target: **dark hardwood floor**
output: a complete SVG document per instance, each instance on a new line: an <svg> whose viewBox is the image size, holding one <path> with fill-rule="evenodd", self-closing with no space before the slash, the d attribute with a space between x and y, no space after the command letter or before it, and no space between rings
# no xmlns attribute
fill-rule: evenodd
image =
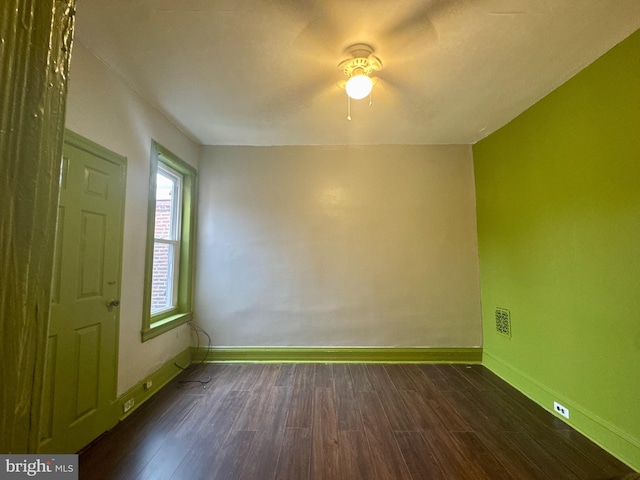
<svg viewBox="0 0 640 480"><path fill-rule="evenodd" d="M291 364L207 364L190 367L119 425L82 450L80 457L80 479L163 479L274 480L337 479L406 480L439 479L602 479L626 475L630 469L518 392L482 366L473 365ZM211 379L206 385L179 382Z"/></svg>

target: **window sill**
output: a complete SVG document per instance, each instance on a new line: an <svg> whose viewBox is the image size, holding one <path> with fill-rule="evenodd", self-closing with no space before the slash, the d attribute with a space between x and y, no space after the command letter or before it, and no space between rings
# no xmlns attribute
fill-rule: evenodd
<svg viewBox="0 0 640 480"><path fill-rule="evenodd" d="M148 329L142 329L141 334L142 342L149 340L192 320L193 316L192 312L185 312L172 315L152 323Z"/></svg>

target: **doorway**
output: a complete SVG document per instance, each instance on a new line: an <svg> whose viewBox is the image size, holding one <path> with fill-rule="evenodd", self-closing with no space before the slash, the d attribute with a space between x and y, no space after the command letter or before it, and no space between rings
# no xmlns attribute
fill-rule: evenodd
<svg viewBox="0 0 640 480"><path fill-rule="evenodd" d="M66 131L64 142L52 293L51 317L49 330L40 437L40 453L74 453L117 423L118 415L116 411L118 340L124 204L126 171L126 159L74 133Z"/></svg>

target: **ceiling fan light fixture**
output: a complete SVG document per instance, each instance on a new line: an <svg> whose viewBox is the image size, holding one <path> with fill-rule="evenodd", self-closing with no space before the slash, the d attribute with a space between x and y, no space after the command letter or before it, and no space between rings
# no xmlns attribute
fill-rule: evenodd
<svg viewBox="0 0 640 480"><path fill-rule="evenodd" d="M347 48L345 52L352 56L338 63L338 67L349 80L339 85L345 89L347 94L347 119L351 120L350 109L351 111L350 99L359 100L371 95L372 87L376 82L376 78L371 76L372 72L382 69L382 63L379 58L373 54L373 48L366 44L354 44ZM368 105L371 106L371 97Z"/></svg>
<svg viewBox="0 0 640 480"><path fill-rule="evenodd" d="M345 76L348 77L345 87L349 96L354 99L359 99L363 98L369 94L376 80L370 76L376 71L382 69L382 63L379 58L374 55L372 46L364 44L354 44L346 49L345 53L352 56L338 63L338 68L342 70ZM361 85L368 85L368 89L367 93L356 96L351 94L350 89L356 87L351 87L350 84Z"/></svg>
<svg viewBox="0 0 640 480"><path fill-rule="evenodd" d="M347 95L354 100L358 100L364 98L370 94L373 86L373 82L371 78L364 74L359 74L351 77L349 79L346 83L345 87Z"/></svg>

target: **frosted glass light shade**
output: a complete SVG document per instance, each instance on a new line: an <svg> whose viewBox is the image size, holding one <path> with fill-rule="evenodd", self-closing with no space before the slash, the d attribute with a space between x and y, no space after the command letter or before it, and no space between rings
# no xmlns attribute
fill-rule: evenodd
<svg viewBox="0 0 640 480"><path fill-rule="evenodd" d="M363 74L351 76L347 82L345 87L348 96L353 99L357 100L365 97L370 94L373 84L371 78Z"/></svg>

